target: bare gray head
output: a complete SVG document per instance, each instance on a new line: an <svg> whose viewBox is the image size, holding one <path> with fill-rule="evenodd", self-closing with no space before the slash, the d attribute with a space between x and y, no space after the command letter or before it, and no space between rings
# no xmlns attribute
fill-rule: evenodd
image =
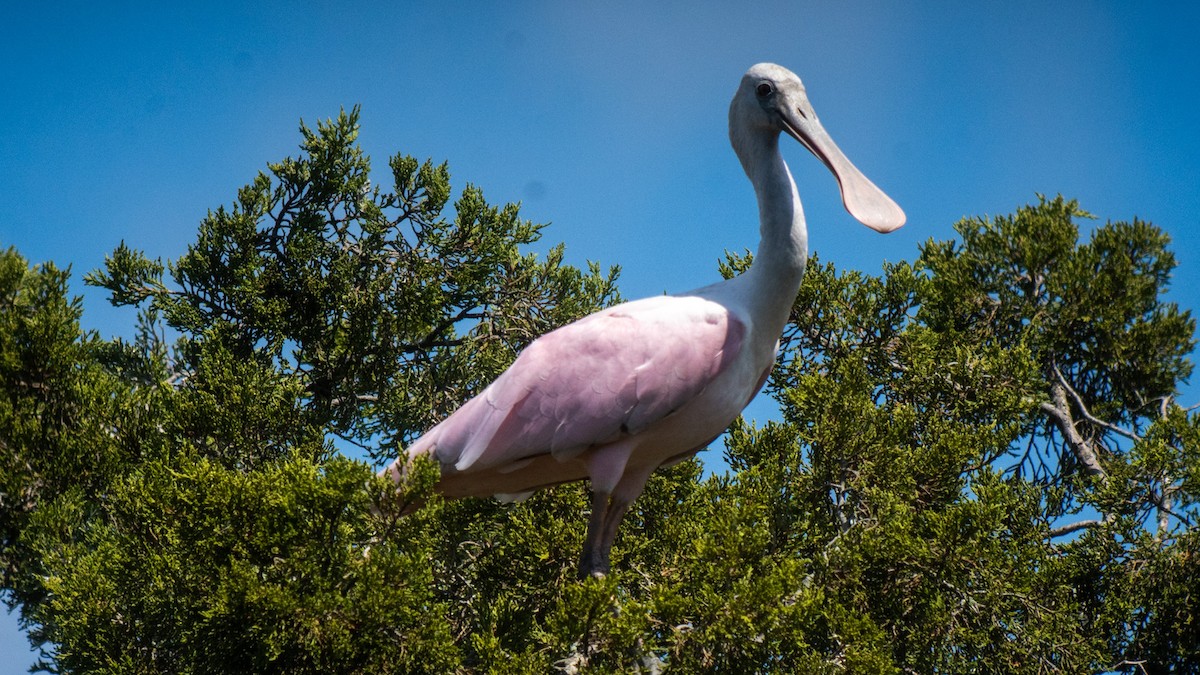
<svg viewBox="0 0 1200 675"><path fill-rule="evenodd" d="M774 148L780 132L786 133L801 143L828 167L838 180L844 206L854 218L879 232L889 232L903 225L906 218L901 208L869 180L848 160L821 125L809 101L803 84L797 76L786 68L771 63L760 63L750 68L743 77L730 105L729 120L731 142L748 173L753 171L752 163L759 161L757 149L764 147Z"/></svg>

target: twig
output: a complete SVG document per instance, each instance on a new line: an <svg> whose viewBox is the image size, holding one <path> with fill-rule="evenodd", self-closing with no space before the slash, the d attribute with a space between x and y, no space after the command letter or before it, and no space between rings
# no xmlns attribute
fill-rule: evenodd
<svg viewBox="0 0 1200 675"><path fill-rule="evenodd" d="M1137 434L1117 426L1095 417L1089 411L1082 398L1078 393L1069 383L1055 363L1051 365L1059 382L1071 396L1085 419L1089 422L1136 442L1142 440Z"/></svg>
<svg viewBox="0 0 1200 675"><path fill-rule="evenodd" d="M1054 402L1042 402L1039 407L1056 421L1057 425L1088 474L1099 477L1102 481L1107 482L1108 476L1092 447L1079 433L1071 416L1066 398L1066 388L1061 384L1056 384L1050 387Z"/></svg>
<svg viewBox="0 0 1200 675"><path fill-rule="evenodd" d="M1080 530L1098 526L1104 524L1104 521L1096 519L1090 519L1077 522L1051 529L1049 533L1049 538L1054 538L1064 536Z"/></svg>

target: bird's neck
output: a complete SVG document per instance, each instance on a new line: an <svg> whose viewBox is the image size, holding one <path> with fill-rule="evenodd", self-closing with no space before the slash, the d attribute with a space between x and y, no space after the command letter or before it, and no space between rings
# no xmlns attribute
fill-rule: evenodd
<svg viewBox="0 0 1200 675"><path fill-rule="evenodd" d="M760 244L750 271L751 281L757 288L754 294L765 305L759 309L785 321L801 282L807 262L807 235L805 219L795 184L779 149L777 134L758 136L744 147L743 165L754 187L760 212Z"/></svg>

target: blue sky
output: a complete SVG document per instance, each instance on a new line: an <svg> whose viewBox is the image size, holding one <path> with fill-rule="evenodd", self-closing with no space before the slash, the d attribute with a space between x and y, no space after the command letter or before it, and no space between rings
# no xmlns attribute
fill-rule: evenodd
<svg viewBox="0 0 1200 675"><path fill-rule="evenodd" d="M784 148L805 204L813 250L840 267L877 272L883 260L914 259L920 242L953 237L952 224L965 215L1009 213L1041 194L1071 196L1104 221L1141 217L1170 232L1179 264L1170 297L1193 310L1200 281L1200 39L1200 11L1185 3L1027 2L946 2L747 3L644 2L574 3L372 3L350 11L338 3L148 3L137 5L25 3L0 10L0 246L14 246L29 259L74 266L76 290L85 297L85 325L107 335L128 332L133 317L78 281L122 240L164 259L181 255L206 211L228 203L267 163L297 153L298 126L362 104L362 144L386 176L386 158L397 151L449 163L456 189L473 182L494 202L522 201L525 217L550 223L542 248L565 241L569 261L622 265L621 290L629 299L711 283L722 252L755 247L757 224L753 194L726 142L727 103L742 73L756 61L775 61L799 73L825 126L853 162L906 210L909 224L885 237L860 226L842 210L833 177L796 143ZM0 675L26 671L25 644L11 616L0 618ZM770 405L759 402L752 415L770 415ZM1192 385L1187 400L1200 400L1200 388Z"/></svg>

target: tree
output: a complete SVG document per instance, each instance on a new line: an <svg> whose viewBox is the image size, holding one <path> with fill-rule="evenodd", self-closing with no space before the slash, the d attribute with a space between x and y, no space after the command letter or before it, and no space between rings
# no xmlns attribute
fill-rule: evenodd
<svg viewBox="0 0 1200 675"><path fill-rule="evenodd" d="M1195 345L1192 315L1162 299L1175 263L1164 233L1146 222L1106 223L1081 244L1079 222L1091 218L1072 201L1042 199L1010 216L960 221L957 241L925 243L914 262L889 264L878 278L813 261L789 322L769 391L780 403L783 420L758 426L737 422L726 439L727 474L711 475L695 460L658 472L632 510L617 540L613 573L602 579L574 578L588 504L584 485L560 486L512 507L485 500L443 501L430 489L437 469L423 465L400 494L339 446L381 461L491 380L529 339L616 300L615 272L564 266L561 246L540 257L527 252L543 228L520 218L517 206L492 207L469 185L449 210L449 169L400 155L391 159L388 188L373 187L352 111L303 132L302 156L276 164L203 221L195 244L167 266L122 244L89 280L139 312L133 340L105 340L79 330L80 302L67 298L67 274L48 264L32 268L13 250L0 257L0 552L6 600L19 608L48 670L71 672L877 672L1200 672L1197 476L1200 472L1200 419L1175 401ZM721 270L734 275L749 261L732 255Z"/></svg>
<svg viewBox="0 0 1200 675"><path fill-rule="evenodd" d="M538 239L541 227L519 218L517 205L491 206L469 185L444 216L450 193L448 168L398 155L390 161L392 188L370 187L369 160L356 145L357 109L303 132L302 157L281 161L239 191L235 204L208 214L187 253L168 267L122 244L88 281L111 290L114 304L140 307L136 339L107 342L79 330L80 302L66 299L66 275L50 266L33 270L12 250L4 257L4 388L7 406L1 410L5 590L55 670L177 672L380 670L446 672L459 659L441 599L430 562L443 540L436 503L405 519L373 515L395 501L365 463L349 460L334 449L337 438L381 456L491 379L531 337L616 299L615 274L564 266L561 246L540 257L518 250Z"/></svg>

